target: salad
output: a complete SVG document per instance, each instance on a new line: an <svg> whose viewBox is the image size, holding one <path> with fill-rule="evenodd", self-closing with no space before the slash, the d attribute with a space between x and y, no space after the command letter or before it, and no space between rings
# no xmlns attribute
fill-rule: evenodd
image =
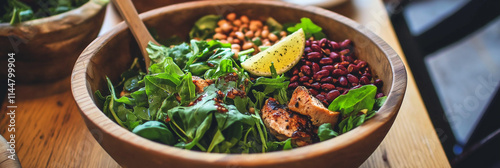
<svg viewBox="0 0 500 168"><path fill-rule="evenodd" d="M1 2L0 15L0 23L7 22L14 24L19 23L25 21L37 19L62 13L77 8L82 5L89 1L87 0L32 0L28 1L16 0L7 0Z"/></svg>
<svg viewBox="0 0 500 168"><path fill-rule="evenodd" d="M95 93L97 103L105 115L118 124L138 135L156 142L184 149L220 153L255 153L286 150L334 138L360 125L375 115L387 98L381 91L383 82L372 75L366 62L356 59L352 42L348 40L337 42L327 39L321 28L308 18L302 18L299 23L288 23L282 24L270 17L264 21L251 19L244 15L239 16L233 12L224 17L213 15L207 15L196 21L188 36L191 40L187 43L174 36L160 46L150 43L147 50L151 59L151 67L144 67L142 59L136 58L129 69L121 74L121 82L113 84L107 77L109 95L104 96L100 90Z"/></svg>

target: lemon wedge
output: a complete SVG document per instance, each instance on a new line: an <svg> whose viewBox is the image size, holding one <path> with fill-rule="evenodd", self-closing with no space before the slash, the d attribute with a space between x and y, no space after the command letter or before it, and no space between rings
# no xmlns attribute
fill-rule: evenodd
<svg viewBox="0 0 500 168"><path fill-rule="evenodd" d="M300 29L282 39L277 43L244 61L241 65L247 71L254 75L261 76L271 76L270 68L272 62L274 66L278 75L286 72L289 70L299 62L304 50L305 42L305 35L303 30Z"/></svg>

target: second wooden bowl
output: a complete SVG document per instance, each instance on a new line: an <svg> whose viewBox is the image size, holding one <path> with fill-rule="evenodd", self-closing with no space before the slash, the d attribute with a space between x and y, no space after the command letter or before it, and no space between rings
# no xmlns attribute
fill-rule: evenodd
<svg viewBox="0 0 500 168"><path fill-rule="evenodd" d="M0 67L7 67L8 62L8 53L15 53L15 69L16 81L26 84L32 83L51 82L70 76L74 62L88 44L97 37L105 14L105 7L106 2L99 0L91 0L80 7L67 12L52 16L24 22L14 25L7 23L0 23ZM3 70L0 74L3 78L7 76L7 70Z"/></svg>
<svg viewBox="0 0 500 168"><path fill-rule="evenodd" d="M102 136L96 138L105 150L121 165L125 167L265 167L274 168L281 167L285 168L324 167L356 167L363 163L377 147L386 135L396 117L403 99L406 87L406 73L405 68L399 56L385 42L368 30L351 20L330 11L315 7L307 7L279 2L265 1L248 2L244 1L203 1L178 4L157 9L141 14L142 18L148 27L157 29L160 36L169 37L174 34L185 38L196 20L207 14L214 14L223 15L234 11L239 15L244 14L252 18L265 18L270 16L282 23L291 22L297 22L303 17L310 18L321 27L330 39L337 41L351 39L354 43L355 52L359 59L366 60L371 67L374 74L384 81L383 93L388 96L387 102L374 117L362 125L340 136L326 141L287 151L253 154L216 154L185 150L157 143L138 136L120 126L105 116L95 103L94 92L97 90L106 91L105 75L109 77L116 83L121 75L130 65L134 57L140 55L137 45L125 24L121 23L107 34L97 39L88 46L76 62L72 77L72 92L81 113L89 129L100 132Z"/></svg>

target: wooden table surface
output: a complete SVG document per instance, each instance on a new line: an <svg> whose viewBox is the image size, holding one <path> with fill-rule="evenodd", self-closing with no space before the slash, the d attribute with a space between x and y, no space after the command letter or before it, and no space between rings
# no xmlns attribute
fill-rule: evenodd
<svg viewBox="0 0 500 168"><path fill-rule="evenodd" d="M50 84L26 85L16 85L16 102L17 108L15 121L16 129L15 137L17 154L23 167L120 167L101 147L92 135L99 139L100 135L88 130L79 113L69 88L69 78ZM408 83L406 95L398 116L388 134L374 153L360 167L450 167L439 140L435 132L419 93L410 69L408 69ZM352 0L344 4L331 9L356 21L367 27L393 47L406 64L406 61L392 27L386 11L381 1L367 0ZM6 113L8 103L4 100L0 114L0 132L7 140L10 134L7 130L9 119Z"/></svg>

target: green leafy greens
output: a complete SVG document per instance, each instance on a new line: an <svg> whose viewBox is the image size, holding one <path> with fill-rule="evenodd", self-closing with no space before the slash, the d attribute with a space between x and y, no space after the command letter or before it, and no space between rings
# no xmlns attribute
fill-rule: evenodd
<svg viewBox="0 0 500 168"><path fill-rule="evenodd" d="M377 99L374 98L377 92L377 87L373 85L365 85L359 88L350 90L347 94L339 96L332 102L328 108L331 111L338 111L341 113L342 119L338 126L340 135L341 134L345 133L361 125L368 119L372 117L385 101L386 97L385 96Z"/></svg>
<svg viewBox="0 0 500 168"><path fill-rule="evenodd" d="M95 94L98 102L102 104L103 112L120 125L138 135L151 140L181 148L198 150L207 152L234 153L268 152L274 150L284 150L292 148L290 141L279 142L269 139L267 130L260 117L258 108L249 95L227 97L228 93L235 90L247 93L256 89L269 96L276 95L282 95L281 101L287 101L286 92L288 84L284 75L279 76L275 74L272 78L258 78L255 86L250 77L239 65L238 61L233 59L234 54L230 49L230 44L222 43L215 41L203 41L191 40L190 44L184 43L172 47L158 46L150 42L147 49L152 65L148 68L150 73L143 72L136 59L131 67L121 75L121 80L117 86L113 86L111 80L107 78L110 95L105 97L98 90ZM214 82L205 88L203 92L197 93L193 78L194 73ZM121 94L117 93L121 87ZM253 114L249 112L252 107Z"/></svg>

